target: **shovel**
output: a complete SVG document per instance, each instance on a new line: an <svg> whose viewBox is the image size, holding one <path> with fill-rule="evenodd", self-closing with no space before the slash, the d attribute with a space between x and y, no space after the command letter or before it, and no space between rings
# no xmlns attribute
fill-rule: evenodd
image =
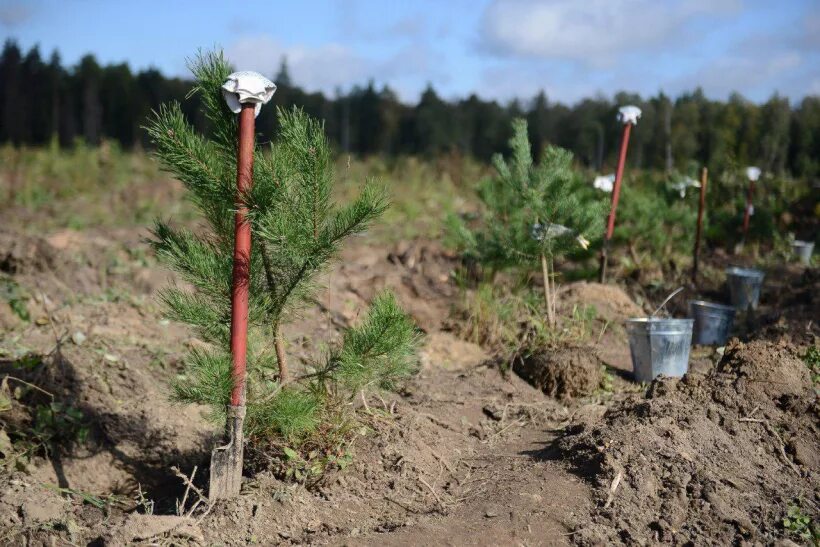
<svg viewBox="0 0 820 547"><path fill-rule="evenodd" d="M614 184L612 192L610 211L608 215L605 234L601 250L599 268L599 283L606 283L608 255L610 246L610 242L614 232L616 214L626 159L629 140L632 126L637 124L637 120L641 115L641 110L635 106L626 106L619 109L618 119L623 123L623 131Z"/></svg>
<svg viewBox="0 0 820 547"><path fill-rule="evenodd" d="M239 114L239 141L237 149L237 192L235 220L235 242L233 259L231 325L231 346L233 381L230 404L227 408L226 434L227 444L216 447L212 452L210 469L209 500L233 498L239 494L241 485L244 441L243 429L246 410L245 401L249 287L251 243L251 227L246 217L247 212L244 197L252 188L255 127L255 117L262 105L272 97L276 85L257 73L239 72L230 75L223 88L223 93L230 109Z"/></svg>

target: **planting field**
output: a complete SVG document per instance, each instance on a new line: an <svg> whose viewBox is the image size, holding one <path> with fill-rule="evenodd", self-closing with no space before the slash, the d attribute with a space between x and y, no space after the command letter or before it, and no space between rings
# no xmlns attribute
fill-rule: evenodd
<svg viewBox="0 0 820 547"><path fill-rule="evenodd" d="M213 503L207 499L209 451L221 441L222 429L208 420L205 406L171 403L171 382L185 381L184 355L203 344L192 330L165 317L157 294L171 283L185 284L161 265L146 241L152 217L169 218L196 231L201 226L179 183L162 174L148 157L100 148L62 152L6 150L1 190L8 197L0 215L0 545L177 545L300 544L365 545L762 544L817 543L820 523L820 349L820 270L784 259L783 240L751 243L738 255L715 235L702 253L698 287L689 282L689 240L647 233L624 195L624 226L636 236L613 247L608 285L594 282L594 254L557 261L556 325L548 329L537 275L522 282L515 274L500 272L491 284L449 244L446 215L472 219L480 207L471 188L490 168L459 161L338 162L338 199L345 201L367 174L383 179L393 206L368 232L351 240L322 279L316 298L283 331L293 375L311 373L309 365L362 319L363 311L381 289L391 289L422 332L418 372L389 391L362 392L344 402L355 419L332 447L248 444L242 492L237 500ZM728 301L724 270L729 265L757 266L767 272L758 310L737 316L731 340L723 348L693 346L689 372L683 379L661 378L649 384L634 383L625 319L649 315L674 288L686 287L666 308L671 315L684 318L690 298ZM790 224L816 234L815 211L798 209Z"/></svg>

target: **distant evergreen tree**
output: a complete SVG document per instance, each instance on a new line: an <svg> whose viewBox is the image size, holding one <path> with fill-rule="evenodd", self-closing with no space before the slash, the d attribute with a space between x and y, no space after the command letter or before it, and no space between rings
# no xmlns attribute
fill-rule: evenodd
<svg viewBox="0 0 820 547"><path fill-rule="evenodd" d="M614 115L619 104L637 104L643 111L641 128L631 134L629 164L640 168L686 171L694 164L707 166L714 172L748 163L758 163L768 171L815 177L817 170L812 143L820 139L820 130L811 114L814 96L794 105L776 94L762 105L751 103L735 92L727 101L708 100L699 88L673 100L662 93L645 99L633 93L619 92L612 97L588 97L571 106L548 101L543 92L527 103L514 100L506 104L472 95L459 100L445 101L428 85L415 105L402 104L390 88L379 88L372 82L346 93L338 90L333 97L303 90L293 80L287 58L283 57L274 80L278 83L277 102L283 108L298 106L311 116L325 120L325 129L331 143L345 154L421 154L432 156L453 152L485 160L506 147L513 117L526 117L537 161L546 143L571 150L579 163L599 171L614 169L621 129ZM196 95L185 100L191 82L165 77L153 68L134 73L124 64L100 66L93 56L85 56L77 66L63 68L56 53L45 64L36 46L24 54L13 40L7 40L0 55L0 141L16 144L44 144L57 132L63 145L70 145L77 136L95 144L105 137L127 146L148 144L147 136L139 127L146 115L165 101L177 100L198 131L209 132L209 123ZM263 143L280 132L275 109L264 109L256 122Z"/></svg>
<svg viewBox="0 0 820 547"><path fill-rule="evenodd" d="M25 123L26 106L22 104L24 97L24 82L22 76L22 54L15 42L9 40L5 42L0 64L0 140L17 144L23 144L23 127Z"/></svg>
<svg viewBox="0 0 820 547"><path fill-rule="evenodd" d="M292 87L293 83L291 78L286 56L283 56L281 60L279 69L275 77L275 81L277 82L277 88L288 87Z"/></svg>

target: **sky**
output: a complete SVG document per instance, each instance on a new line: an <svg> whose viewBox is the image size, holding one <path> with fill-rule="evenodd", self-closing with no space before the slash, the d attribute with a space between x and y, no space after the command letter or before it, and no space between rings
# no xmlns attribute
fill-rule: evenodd
<svg viewBox="0 0 820 547"><path fill-rule="evenodd" d="M726 99L733 90L760 103L776 92L796 100L808 95L820 95L820 0L422 0L408 1L374 0L299 1L213 0L0 0L0 39L14 38L24 50L38 43L43 56L56 49L69 66L91 52L103 63L128 62L132 69L157 68L167 75L187 76L186 60L200 48L220 47L237 68L275 75L283 57L287 58L292 80L302 87L331 94L373 80L377 86L388 85L405 101L414 102L429 83L448 100L472 94L499 100L528 99L543 89L550 99L571 104L583 98L626 90L646 96L662 91L675 96L700 86L710 98Z"/></svg>

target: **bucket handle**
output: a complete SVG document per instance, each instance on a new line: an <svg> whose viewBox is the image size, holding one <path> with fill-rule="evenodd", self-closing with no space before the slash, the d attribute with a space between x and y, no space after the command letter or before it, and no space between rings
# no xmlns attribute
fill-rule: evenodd
<svg viewBox="0 0 820 547"><path fill-rule="evenodd" d="M679 293L685 289L681 286L666 297L666 298L661 304L650 316L650 318L656 316L666 305L671 299Z"/></svg>

